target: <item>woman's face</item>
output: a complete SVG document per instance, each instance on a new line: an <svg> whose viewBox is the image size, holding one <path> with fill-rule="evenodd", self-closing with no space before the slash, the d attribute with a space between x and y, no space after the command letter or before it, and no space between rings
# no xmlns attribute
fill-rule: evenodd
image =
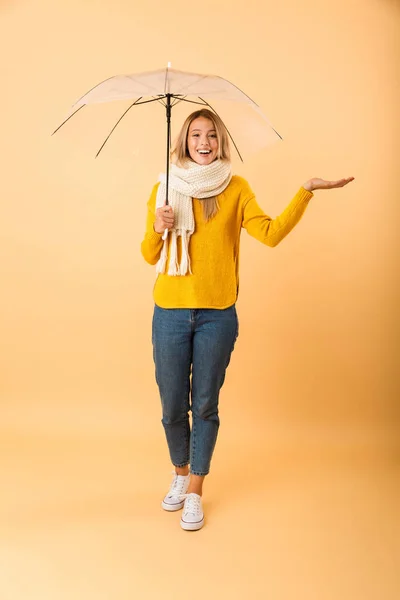
<svg viewBox="0 0 400 600"><path fill-rule="evenodd" d="M190 156L195 163L202 165L207 165L214 161L217 157L218 145L217 135L212 121L204 117L199 117L192 121L189 127L187 142L188 149Z"/></svg>

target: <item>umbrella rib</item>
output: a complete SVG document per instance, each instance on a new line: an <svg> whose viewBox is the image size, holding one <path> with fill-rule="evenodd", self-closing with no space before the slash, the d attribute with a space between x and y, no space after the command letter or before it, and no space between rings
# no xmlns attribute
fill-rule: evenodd
<svg viewBox="0 0 400 600"><path fill-rule="evenodd" d="M84 104L79 107L65 120L55 129L51 135L53 135L70 119L80 110L85 106L87 106L88 105ZM142 104L155 101L157 100L160 101L157 97L153 100L151 100L140 102L138 101L143 97L141 97L133 103L127 110L128 110L134 105ZM111 135L112 131L110 134Z"/></svg>
<svg viewBox="0 0 400 600"><path fill-rule="evenodd" d="M175 96L173 96L173 97L175 101L171 104L171 108L172 107L176 105L180 102L185 100L185 99L183 96L182 98Z"/></svg>
<svg viewBox="0 0 400 600"><path fill-rule="evenodd" d="M183 90L187 90L194 85L198 84L199 82L204 80L205 79L209 78L209 75L199 75L197 80L191 82L184 87L179 88L183 91ZM198 75L196 74L195 74L193 75ZM193 92L192 93L194 96ZM186 93L185 95L187 95Z"/></svg>
<svg viewBox="0 0 400 600"><path fill-rule="evenodd" d="M215 76L219 78L219 79L223 79L224 81L228 81L231 85L237 89L242 93L258 108L260 108L258 104L249 96L242 90L237 86L230 81L223 78L219 76ZM279 137L281 139L283 139L281 135L274 129L270 123L269 124L270 126L273 130Z"/></svg>
<svg viewBox="0 0 400 600"><path fill-rule="evenodd" d="M53 135L71 118L80 110L85 106L87 105L83 104L75 111L60 125L55 130L51 135Z"/></svg>
<svg viewBox="0 0 400 600"><path fill-rule="evenodd" d="M139 83L139 85L143 85L142 82L138 81L138 80L135 74L130 74L132 75L124 75L124 77L128 78L132 81L136 83ZM147 88L153 88L153 89L155 93L157 90L157 88L154 88L155 87L149 85L149 83L147 83L145 84ZM144 95L150 95L150 93L146 94Z"/></svg>
<svg viewBox="0 0 400 600"><path fill-rule="evenodd" d="M140 98L130 105L128 108L122 115L112 129L100 148L95 157L96 159L99 154L111 135L121 120L134 105L138 105L156 101L159 99L154 99L141 102L138 101L140 101L142 97L140 97Z"/></svg>
<svg viewBox="0 0 400 600"><path fill-rule="evenodd" d="M230 81L226 79L219 76L214 76L218 78L218 79L222 79L222 80L227 82L238 90L243 94L253 103L259 108L260 108L258 104L249 96L242 90L237 86Z"/></svg>
<svg viewBox="0 0 400 600"><path fill-rule="evenodd" d="M166 103L164 102L163 101L163 100L165 96L163 95L156 97L153 96L154 100L158 101L162 106L166 107Z"/></svg>
<svg viewBox="0 0 400 600"><path fill-rule="evenodd" d="M79 102L81 100L92 91L104 83L114 78L116 76L112 76L108 78L99 83L94 86L82 96L77 100L75 104Z"/></svg>
<svg viewBox="0 0 400 600"><path fill-rule="evenodd" d="M282 136L273 128L271 124L269 124L272 130L278 135L281 140L283 140Z"/></svg>
<svg viewBox="0 0 400 600"><path fill-rule="evenodd" d="M191 100L185 99L187 98L183 98L178 101L184 101L190 103L192 103L203 106L209 106L208 104L203 101L204 102L199 102Z"/></svg>
<svg viewBox="0 0 400 600"><path fill-rule="evenodd" d="M141 102L137 101L130 106L136 105L140 105L153 102L160 101L160 99L158 98L153 98L149 100L145 100ZM142 97L141 97L137 100L141 100Z"/></svg>
<svg viewBox="0 0 400 600"><path fill-rule="evenodd" d="M226 130L238 154L241 161L244 162L242 157L234 140L231 134L225 124L222 120L220 116L210 104L206 102L203 98L199 97L216 115L220 118L223 123Z"/></svg>

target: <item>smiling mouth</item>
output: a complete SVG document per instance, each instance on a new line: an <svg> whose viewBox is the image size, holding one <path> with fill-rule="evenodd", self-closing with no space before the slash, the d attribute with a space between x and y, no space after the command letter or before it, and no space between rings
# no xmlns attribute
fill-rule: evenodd
<svg viewBox="0 0 400 600"><path fill-rule="evenodd" d="M202 155L207 155L211 154L211 150L198 150L197 152Z"/></svg>

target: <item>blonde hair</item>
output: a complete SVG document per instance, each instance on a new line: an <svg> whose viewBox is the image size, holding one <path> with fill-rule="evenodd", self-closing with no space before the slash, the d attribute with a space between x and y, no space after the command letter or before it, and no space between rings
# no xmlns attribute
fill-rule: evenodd
<svg viewBox="0 0 400 600"><path fill-rule="evenodd" d="M187 142L190 125L196 119L202 117L210 120L213 124L217 136L218 146L217 159L230 162L231 158L230 151L228 134L225 125L219 116L208 109L200 109L190 114L186 119L176 139L175 144L171 152L171 157L177 166L181 166L186 159L192 160L189 153ZM216 197L202 199L203 216L206 223L215 216L220 208Z"/></svg>

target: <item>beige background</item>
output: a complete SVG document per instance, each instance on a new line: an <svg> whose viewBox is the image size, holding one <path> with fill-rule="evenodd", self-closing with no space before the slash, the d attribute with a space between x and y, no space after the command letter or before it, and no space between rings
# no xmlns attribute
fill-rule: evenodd
<svg viewBox="0 0 400 600"><path fill-rule="evenodd" d="M273 1L164 2L20 0L0 3L1 97L1 421L1 482L0 593L2 600L174 599L183 594L199 598L294 600L393 600L399 597L399 498L398 273L399 5L395 0ZM263 209L273 217L283 210L303 182L314 176L330 179L354 176L355 181L342 190L317 191L299 225L276 249L266 248L244 233L241 253L240 334L220 399L221 426L211 471L204 484L205 527L192 535L179 529L180 514L166 514L159 505L172 477L152 363L150 332L155 271L140 257L147 198L164 161L164 116L160 107L133 113L120 125L96 161L93 156L128 103L86 107L52 138L51 134L76 99L107 76L162 68L169 60L176 69L219 74L234 82L258 102L284 140L261 152L236 170L249 180Z"/></svg>

